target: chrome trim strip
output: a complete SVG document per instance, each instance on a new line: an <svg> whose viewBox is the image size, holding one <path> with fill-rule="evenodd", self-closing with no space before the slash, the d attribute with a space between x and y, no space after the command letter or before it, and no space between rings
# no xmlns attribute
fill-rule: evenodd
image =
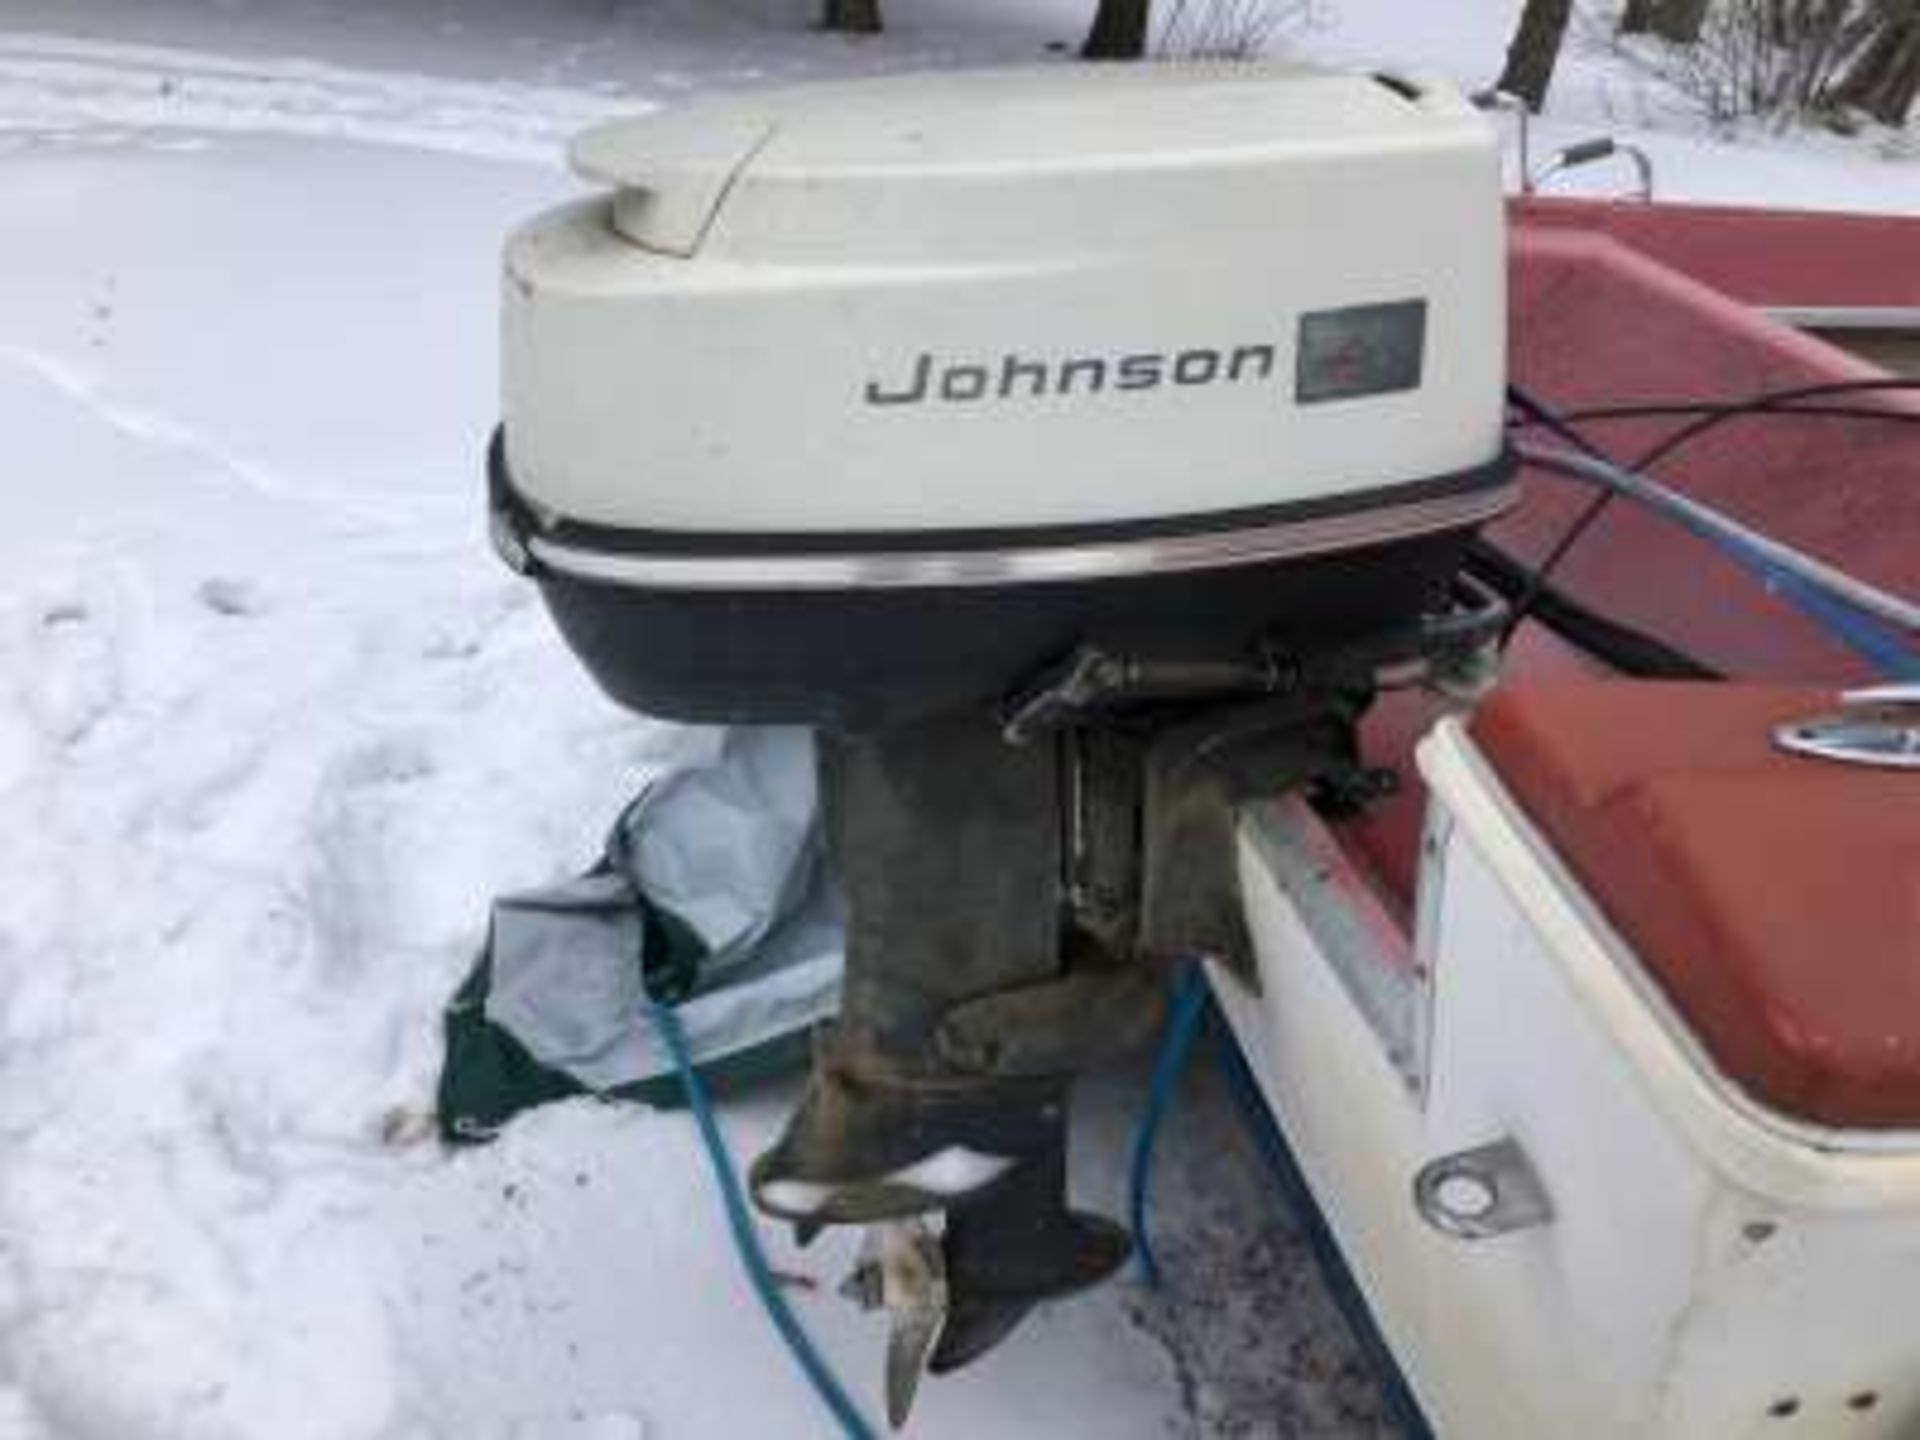
<svg viewBox="0 0 1920 1440"><path fill-rule="evenodd" d="M1842 331L1895 331L1920 330L1920 306L1770 306L1766 312L1773 318L1802 329Z"/></svg>
<svg viewBox="0 0 1920 1440"><path fill-rule="evenodd" d="M1340 873L1349 865L1342 851L1295 796L1249 804L1240 811L1240 834L1280 894L1287 900L1324 961L1413 1099L1423 1107L1427 1080L1426 1043L1431 995L1407 938L1354 876Z"/></svg>
<svg viewBox="0 0 1920 1440"><path fill-rule="evenodd" d="M711 556L629 554L579 548L534 535L526 546L538 563L572 578L640 588L693 591L824 591L857 589L968 588L1034 583L1060 583L1183 573L1342 552L1484 523L1506 511L1520 497L1517 480L1467 495L1435 497L1371 510L1230 530L1119 541L992 549Z"/></svg>

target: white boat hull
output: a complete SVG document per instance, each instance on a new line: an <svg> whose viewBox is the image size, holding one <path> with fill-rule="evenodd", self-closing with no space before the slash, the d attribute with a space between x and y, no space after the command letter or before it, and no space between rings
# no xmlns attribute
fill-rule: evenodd
<svg viewBox="0 0 1920 1440"><path fill-rule="evenodd" d="M1761 1109L1720 1077L1669 1014L1627 950L1504 792L1460 726L1447 722L1423 743L1419 761L1432 791L1416 942L1395 955L1392 928L1307 810L1290 801L1249 812L1242 827L1241 876L1257 952L1260 994L1217 972L1218 998L1386 1340L1438 1435L1476 1437L1900 1436L1920 1429L1920 1325L1915 1324L1920 1253L1920 1136L1819 1130ZM1464 1239L1434 1228L1415 1207L1414 1176L1431 1161L1501 1140L1515 1141L1545 1189L1551 1218L1492 1238Z"/></svg>

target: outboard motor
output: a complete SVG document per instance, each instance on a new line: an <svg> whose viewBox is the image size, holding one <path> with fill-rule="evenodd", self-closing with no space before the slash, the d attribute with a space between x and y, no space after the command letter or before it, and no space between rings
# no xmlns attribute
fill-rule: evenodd
<svg viewBox="0 0 1920 1440"><path fill-rule="evenodd" d="M1269 66L1164 65L923 75L712 98L588 131L572 158L606 193L541 217L512 240L505 263L504 422L490 464L495 540L507 561L537 580L566 640L610 695L641 712L692 721L816 725L829 846L850 910L843 1012L819 1042L805 1102L750 1177L758 1205L810 1235L826 1224L876 1227L851 1293L895 1311L888 1394L898 1420L921 1373L962 1366L1004 1337L1034 1304L1103 1279L1128 1250L1121 1227L1067 1205L1067 1095L1082 1066L1152 1026L1167 964L1201 954L1232 964L1244 951L1229 839L1239 799L1304 786L1323 806L1354 807L1386 781L1358 763L1353 725L1382 682L1472 686L1483 673L1501 617L1457 578L1467 539L1516 495L1503 427L1504 258L1497 144L1485 120L1440 82Z"/></svg>

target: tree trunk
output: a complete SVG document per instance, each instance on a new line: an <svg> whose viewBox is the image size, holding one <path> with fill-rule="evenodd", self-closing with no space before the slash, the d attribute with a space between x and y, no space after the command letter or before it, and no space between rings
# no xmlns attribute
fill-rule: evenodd
<svg viewBox="0 0 1920 1440"><path fill-rule="evenodd" d="M1627 0L1617 28L1618 34L1644 34L1653 28L1657 0Z"/></svg>
<svg viewBox="0 0 1920 1440"><path fill-rule="evenodd" d="M1144 54L1149 15L1150 0L1099 0L1095 18L1082 46L1081 56L1088 59L1138 59Z"/></svg>
<svg viewBox="0 0 1920 1440"><path fill-rule="evenodd" d="M1698 41L1711 0L1628 0L1618 26L1618 34L1653 33L1674 42L1688 44Z"/></svg>
<svg viewBox="0 0 1920 1440"><path fill-rule="evenodd" d="M1521 98L1537 113L1543 106L1571 14L1572 0L1527 0L1496 87Z"/></svg>
<svg viewBox="0 0 1920 1440"><path fill-rule="evenodd" d="M1834 85L1830 99L1840 105L1858 108L1883 124L1902 126L1920 94L1920 0L1884 0L1872 35L1852 65Z"/></svg>
<svg viewBox="0 0 1920 1440"><path fill-rule="evenodd" d="M1652 30L1663 38L1676 43L1691 44L1699 39L1709 6L1710 0L1662 0L1653 7Z"/></svg>
<svg viewBox="0 0 1920 1440"><path fill-rule="evenodd" d="M865 35L879 33L883 27L878 0L824 0L821 25L825 30Z"/></svg>

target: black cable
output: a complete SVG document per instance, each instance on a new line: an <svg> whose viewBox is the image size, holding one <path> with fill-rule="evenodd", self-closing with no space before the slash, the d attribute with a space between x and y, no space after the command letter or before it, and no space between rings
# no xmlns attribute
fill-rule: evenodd
<svg viewBox="0 0 1920 1440"><path fill-rule="evenodd" d="M1509 399L1528 418L1591 456L1610 459L1575 428L1575 421L1627 419L1659 413L1690 413L1697 417L1669 433L1626 469L1644 472L1728 421L1760 414L1815 413L1811 406L1803 410L1794 402L1853 394L1920 391L1920 379L1887 377L1868 380L1829 382L1764 391L1740 400L1601 407L1558 413L1518 384L1508 384ZM1514 603L1508 635L1536 609L1554 571L1605 512L1617 493L1606 489L1592 497L1534 569L1531 584ZM1906 412L1872 411L1869 418L1903 421L1920 419Z"/></svg>
<svg viewBox="0 0 1920 1440"><path fill-rule="evenodd" d="M1749 415L1757 418L1789 416L1920 424L1920 411L1886 409L1877 407L1807 404L1784 402L1753 406L1742 403L1733 407L1725 402L1698 402L1619 407L1610 407L1565 412L1562 418L1572 423L1587 424L1654 418L1682 418L1735 410L1743 418ZM1514 428L1539 424L1530 416L1521 416L1509 421Z"/></svg>
<svg viewBox="0 0 1920 1440"><path fill-rule="evenodd" d="M1797 401L1855 395L1897 392L1920 392L1920 377L1884 377L1854 381L1828 382L1762 391L1745 398L1586 407L1559 412L1559 418L1570 424L1663 415L1696 414L1721 416L1713 424L1751 412L1777 412ZM1906 420L1920 418L1915 412L1876 410L1865 412L1875 418Z"/></svg>
<svg viewBox="0 0 1920 1440"><path fill-rule="evenodd" d="M1507 389L1509 403L1524 412L1530 422L1538 424L1550 430L1565 442L1594 458L1611 459L1598 447L1584 437L1564 415L1550 407L1517 383L1509 382Z"/></svg>
<svg viewBox="0 0 1920 1440"><path fill-rule="evenodd" d="M1685 402L1677 408L1697 414L1694 420L1669 433L1626 469L1645 471L1726 422L1759 414L1796 413L1797 401L1855 394L1920 391L1920 379L1887 377L1868 380L1821 383L1763 391L1740 400L1712 402ZM1597 407L1566 413L1553 412L1529 394L1521 407L1533 416L1551 415L1555 423L1549 427L1564 438L1578 436L1573 424L1585 420L1626 418L1651 411L1652 407L1638 406ZM1542 563L1542 570L1549 573L1612 500L1615 492L1605 490L1586 508ZM1872 418L1914 419L1904 412L1876 411ZM1601 453L1585 442L1582 446L1590 455ZM1510 386L1511 393L1522 394L1518 386Z"/></svg>
<svg viewBox="0 0 1920 1440"><path fill-rule="evenodd" d="M1637 678L1673 680L1720 680L1725 674L1655 636L1593 610L1550 584L1535 586L1536 571L1482 538L1469 545L1467 570L1514 606L1532 590L1532 617L1585 652L1599 657L1619 673Z"/></svg>
<svg viewBox="0 0 1920 1440"><path fill-rule="evenodd" d="M1503 637L1503 644L1510 642L1526 619L1537 610L1551 578L1551 573L1574 543L1598 517L1611 492L1602 490L1583 510L1555 544L1541 563L1533 567L1525 585L1514 599ZM1507 386L1509 400L1532 420L1548 429L1565 442L1594 458L1610 460L1609 456L1558 413L1515 382Z"/></svg>

